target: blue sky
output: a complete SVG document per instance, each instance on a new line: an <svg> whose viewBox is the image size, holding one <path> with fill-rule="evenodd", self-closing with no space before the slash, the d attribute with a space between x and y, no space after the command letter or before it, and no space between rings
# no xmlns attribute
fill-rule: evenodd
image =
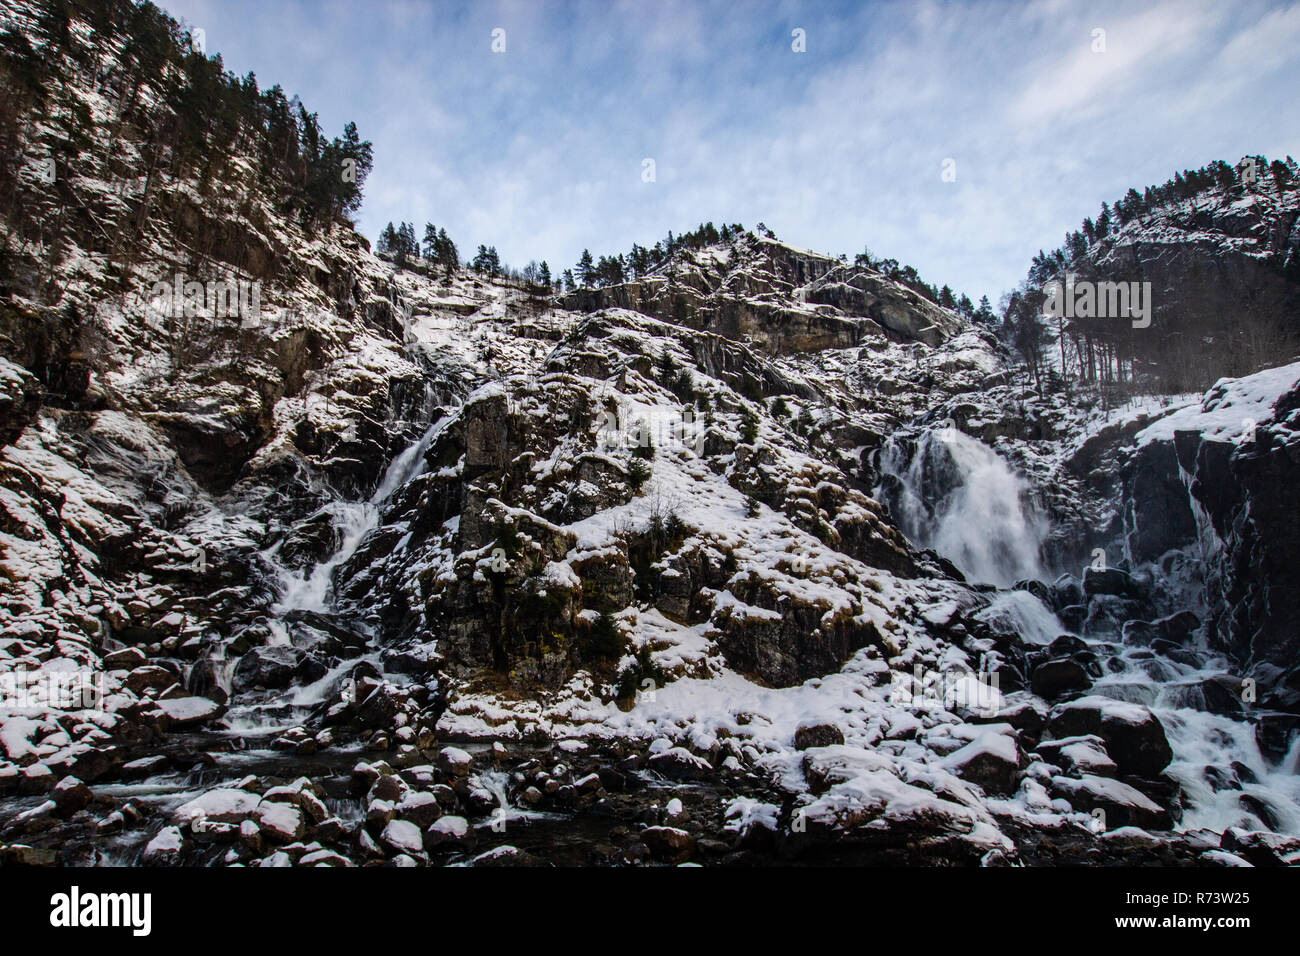
<svg viewBox="0 0 1300 956"><path fill-rule="evenodd" d="M706 221L765 223L784 241L833 254L870 250L915 266L925 279L992 300L1022 278L1034 251L1059 245L1064 233L1130 187L1162 182L1177 170L1252 153L1300 156L1300 3L1204 0L1093 2L787 2L676 0L461 3L422 0L160 0L172 14L205 31L209 52L221 52L228 69L297 92L333 136L352 118L377 154L358 225L372 240L389 219L444 226L465 253L486 242L513 266L547 258L553 269L572 266L585 246L597 254L623 251ZM505 53L492 52L493 30L505 30ZM655 160L655 182L642 182L645 158ZM804 30L806 53L792 50L794 29ZM946 159L954 160L955 182L942 178ZM1104 52L1095 52L1095 30L1104 30Z"/></svg>

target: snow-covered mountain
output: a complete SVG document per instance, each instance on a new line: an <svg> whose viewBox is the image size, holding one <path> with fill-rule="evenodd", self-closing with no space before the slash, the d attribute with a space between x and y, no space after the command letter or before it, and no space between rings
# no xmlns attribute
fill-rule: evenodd
<svg viewBox="0 0 1300 956"><path fill-rule="evenodd" d="M748 232L675 254L631 282L559 293L471 271L377 256L338 211L319 216L296 166L267 161L275 119L200 129L192 151L161 149L199 69L171 36L153 61L126 4L74 5L65 30L47 4L10 4L47 67L43 98L18 99L2 133L20 141L6 220L0 407L0 853L24 862L355 864L812 860L903 863L1280 862L1300 853L1295 634L1288 624L1300 531L1290 514L1300 364L1222 382L1207 394L1107 406L1098 392L1042 393L994 334L883 273ZM233 283L226 298L187 299L186 283ZM1179 255L1217 255L1171 239Z"/></svg>

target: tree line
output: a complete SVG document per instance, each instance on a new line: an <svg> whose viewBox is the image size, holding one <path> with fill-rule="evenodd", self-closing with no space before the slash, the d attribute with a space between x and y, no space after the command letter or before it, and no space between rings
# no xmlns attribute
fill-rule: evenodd
<svg viewBox="0 0 1300 956"><path fill-rule="evenodd" d="M1292 157L1270 161L1260 155L1244 157L1235 167L1221 160L1193 170L1183 170L1162 184L1146 187L1141 193L1133 187L1112 204L1103 202L1097 217L1086 217L1079 228L1067 234L1061 247L1034 255L1025 280L1000 302L998 336L1021 356L1040 393L1046 389L1068 390L1072 384L1113 393L1175 392L1198 388L1224 372L1226 343L1207 350L1205 336L1180 328L1166 326L1137 334L1131 324L1108 317L1057 317L1050 322L1044 317L1045 286L1052 281L1133 281L1137 276L1103 276L1098 263L1124 227L1134 221L1144 223L1161 212L1176 212L1182 203L1232 201L1252 191L1279 197L1300 187L1300 168ZM1253 316L1260 328L1251 328L1244 344L1230 346L1246 351L1234 357L1235 364L1248 369L1277 357L1277 350L1288 348L1287 342L1267 329L1268 316ZM1183 316L1197 304L1185 300L1179 305ZM1242 314L1251 313L1251 303L1242 303ZM1299 268L1292 281L1300 281Z"/></svg>

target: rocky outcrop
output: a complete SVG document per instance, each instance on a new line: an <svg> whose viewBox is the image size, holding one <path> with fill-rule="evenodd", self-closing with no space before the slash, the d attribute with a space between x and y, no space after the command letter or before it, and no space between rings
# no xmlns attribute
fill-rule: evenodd
<svg viewBox="0 0 1300 956"><path fill-rule="evenodd" d="M26 426L33 420L40 405L40 389L36 378L25 369L4 358L0 358L0 447L16 441Z"/></svg>

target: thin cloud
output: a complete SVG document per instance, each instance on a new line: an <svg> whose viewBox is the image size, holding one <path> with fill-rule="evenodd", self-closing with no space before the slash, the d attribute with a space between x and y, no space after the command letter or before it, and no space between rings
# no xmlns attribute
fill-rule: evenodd
<svg viewBox="0 0 1300 956"><path fill-rule="evenodd" d="M426 3L409 0L355 4L244 0L162 0L170 11L205 29L229 68L298 93L332 133L352 118L375 145L376 160L358 226L373 238L388 220L442 225L465 250L492 243L512 265L546 258L555 272L575 262L582 249L614 253L705 221L767 223L784 239L833 254L871 250L912 264L929 280L993 299L1020 279L1033 252L1054 246L1105 200L1217 158L1232 160L1247 152L1300 153L1300 106L1295 101L1300 5L1288 2L1101 2L820 2L740 3L724 0ZM491 30L506 29L507 53L491 52ZM1107 30L1106 54L1089 49L1095 27ZM656 159L656 182L641 182L641 162ZM807 53L791 50L791 30L805 30ZM955 160L956 182L941 180L943 160Z"/></svg>

